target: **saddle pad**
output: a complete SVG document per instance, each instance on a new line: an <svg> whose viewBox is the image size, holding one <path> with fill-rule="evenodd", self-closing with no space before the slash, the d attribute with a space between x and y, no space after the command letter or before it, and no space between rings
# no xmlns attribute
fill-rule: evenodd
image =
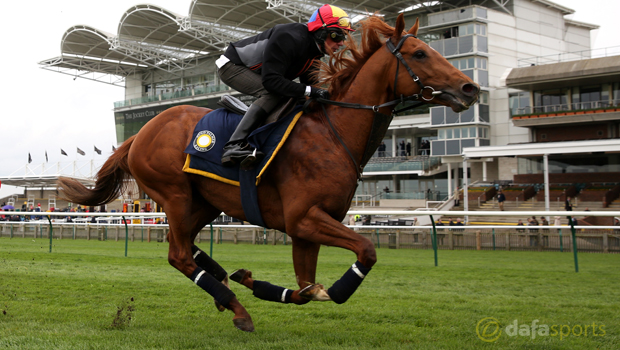
<svg viewBox="0 0 620 350"><path fill-rule="evenodd" d="M293 112L273 123L260 127L250 134L248 141L251 145L264 153L265 157L255 168L248 170L241 170L239 166L231 167L225 167L220 164L224 146L234 131L242 117L225 109L218 109L205 115L197 124L194 130L192 140L185 150L187 156L183 171L204 176L226 183L241 187L241 197L244 211L249 222L261 226L265 226L260 213L256 191L256 187L273 159L288 137L294 126L302 114L301 110L302 106L296 106Z"/></svg>

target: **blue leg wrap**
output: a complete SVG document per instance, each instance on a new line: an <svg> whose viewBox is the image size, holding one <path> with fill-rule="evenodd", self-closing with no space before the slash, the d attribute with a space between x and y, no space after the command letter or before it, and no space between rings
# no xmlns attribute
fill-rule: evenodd
<svg viewBox="0 0 620 350"><path fill-rule="evenodd" d="M191 279L195 283L209 294L224 307L228 307L231 300L237 296L223 284L208 273L200 267L197 267L192 274Z"/></svg>
<svg viewBox="0 0 620 350"><path fill-rule="evenodd" d="M224 280L228 273L214 260L196 246L195 245L191 247L195 263L220 282Z"/></svg>
<svg viewBox="0 0 620 350"><path fill-rule="evenodd" d="M285 303L290 303L293 291L282 287L270 284L269 282L254 280L253 285L253 295L258 298L269 301Z"/></svg>
<svg viewBox="0 0 620 350"><path fill-rule="evenodd" d="M341 304L347 301L361 284L364 278L371 269L364 266L357 260L348 271L328 289L327 293L336 304Z"/></svg>

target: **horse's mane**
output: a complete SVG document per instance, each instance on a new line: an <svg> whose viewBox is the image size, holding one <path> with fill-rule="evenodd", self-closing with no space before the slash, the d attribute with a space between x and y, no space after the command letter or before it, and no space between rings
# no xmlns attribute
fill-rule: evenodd
<svg viewBox="0 0 620 350"><path fill-rule="evenodd" d="M361 68L366 62L379 48L383 46L384 42L379 35L386 37L393 36L395 28L390 26L375 14L359 22L358 25L361 31L361 39L359 44L349 35L344 48L331 55L327 63L321 61L318 79L321 85L329 85L328 90L332 96L332 98L336 98L347 90L349 86Z"/></svg>

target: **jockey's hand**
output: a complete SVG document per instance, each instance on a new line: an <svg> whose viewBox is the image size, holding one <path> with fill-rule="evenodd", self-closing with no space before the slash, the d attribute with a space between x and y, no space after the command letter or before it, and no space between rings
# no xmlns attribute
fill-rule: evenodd
<svg viewBox="0 0 620 350"><path fill-rule="evenodd" d="M313 98L315 98L330 99L330 95L328 91L323 89L312 87L311 88L310 97Z"/></svg>

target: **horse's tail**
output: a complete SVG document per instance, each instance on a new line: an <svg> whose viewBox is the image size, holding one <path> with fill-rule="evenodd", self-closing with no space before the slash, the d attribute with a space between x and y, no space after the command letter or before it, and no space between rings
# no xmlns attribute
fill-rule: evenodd
<svg viewBox="0 0 620 350"><path fill-rule="evenodd" d="M97 174L96 183L94 189L88 189L81 183L75 179L64 177L60 177L58 181L58 188L62 190L62 197L74 203L89 206L97 206L109 203L118 198L126 187L126 179L131 176L127 160L128 154L135 137L135 135L125 141L107 160Z"/></svg>

